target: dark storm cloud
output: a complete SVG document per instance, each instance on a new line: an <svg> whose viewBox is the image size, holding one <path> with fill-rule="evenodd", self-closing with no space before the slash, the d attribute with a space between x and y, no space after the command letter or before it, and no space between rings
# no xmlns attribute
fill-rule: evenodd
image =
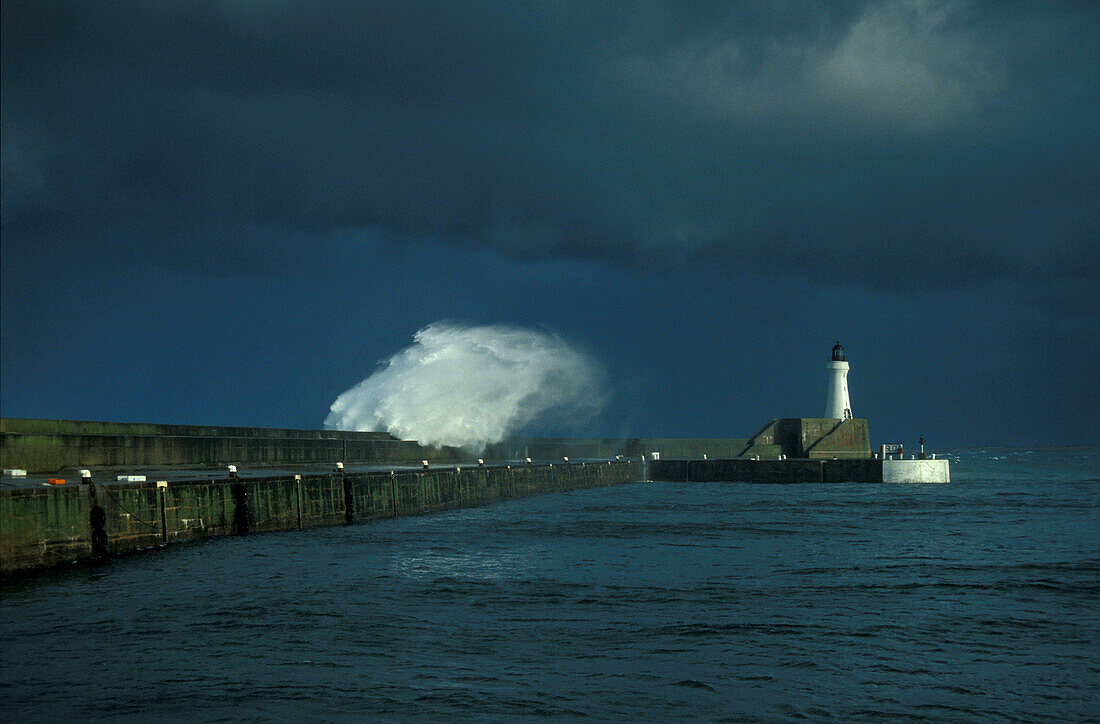
<svg viewBox="0 0 1100 724"><path fill-rule="evenodd" d="M3 224L8 246L35 230L86 230L86 245L140 246L168 260L206 260L224 242L243 265L294 256L290 247L331 233L386 232L390 237L489 247L520 257L563 257L631 264L702 259L775 273L790 271L826 282L893 287L936 286L986 278L1094 279L1100 275L1098 252L1098 14L1089 4L833 3L566 4L470 3L175 3L11 2L3 3Z"/></svg>

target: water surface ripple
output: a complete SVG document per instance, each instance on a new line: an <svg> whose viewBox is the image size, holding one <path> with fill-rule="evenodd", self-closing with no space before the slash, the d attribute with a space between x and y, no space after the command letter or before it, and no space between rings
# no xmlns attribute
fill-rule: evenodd
<svg viewBox="0 0 1100 724"><path fill-rule="evenodd" d="M429 516L186 545L120 559L101 569L80 568L7 583L0 598L0 710L7 721L194 719L523 719L537 717L662 720L784 721L788 720L1075 721L1098 717L1100 658L1100 449L970 451L953 455L953 484L936 486L683 484L657 482L539 497Z"/></svg>

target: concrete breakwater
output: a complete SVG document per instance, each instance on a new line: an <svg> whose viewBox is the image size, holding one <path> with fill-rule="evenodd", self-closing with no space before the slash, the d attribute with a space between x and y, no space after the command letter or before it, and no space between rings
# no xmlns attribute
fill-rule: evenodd
<svg viewBox="0 0 1100 724"><path fill-rule="evenodd" d="M229 464L252 467L345 463L418 463L425 458L433 463L459 462L469 458L471 453L448 447L437 448L395 438L387 433L207 426L0 418L0 463L2 467L24 469L31 473L57 473L85 468L133 470L170 467L211 467ZM489 445L481 456L488 461L507 462L530 457L537 461L559 461L566 457L579 460L584 458L639 457L656 451L671 457L731 457L747 455L778 456L778 446L762 446L745 439L676 439L606 438L578 439L519 437Z"/></svg>
<svg viewBox="0 0 1100 724"><path fill-rule="evenodd" d="M395 438L386 433L178 425L0 418L0 462L3 468L24 469L31 473L53 473L65 470L114 468L211 467L225 464L291 467L311 464L356 463L460 462L471 454L450 447L437 448ZM481 456L490 461L504 462L524 459L547 460L651 456L683 459L722 458L869 458L870 452L866 420L773 419L748 438L685 439L681 438L570 438L514 437L489 445Z"/></svg>
<svg viewBox="0 0 1100 724"><path fill-rule="evenodd" d="M128 468L180 466L212 466L230 463L259 466L292 466L302 464L366 461L384 463L420 461L453 462L469 456L456 449L423 446L414 441L399 440L383 432L343 432L339 431L178 425L0 418L0 460L5 468L18 468L33 472L52 472L80 468Z"/></svg>
<svg viewBox="0 0 1100 724"><path fill-rule="evenodd" d="M805 459L770 460L732 459L716 460L660 460L647 462L648 479L674 482L738 482L761 483L945 483L950 482L949 461L945 459L898 459L866 458L821 460Z"/></svg>
<svg viewBox="0 0 1100 724"><path fill-rule="evenodd" d="M640 460L578 463L458 468L428 470L268 477L30 487L0 491L0 576L77 561L99 561L138 550L212 537L311 528L475 506L518 497L596 487L643 480L644 474Z"/></svg>

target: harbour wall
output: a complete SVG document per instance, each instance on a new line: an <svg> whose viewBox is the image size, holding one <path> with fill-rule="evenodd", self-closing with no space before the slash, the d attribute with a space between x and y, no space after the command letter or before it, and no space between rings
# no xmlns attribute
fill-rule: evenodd
<svg viewBox="0 0 1100 724"><path fill-rule="evenodd" d="M127 469L185 467L212 467L233 464L252 467L344 463L418 463L425 459L435 463L467 461L472 455L457 448L424 446L414 441L399 440L383 432L357 432L211 426L198 426L0 418L0 467L22 469L32 473L59 473L66 470L109 468ZM515 437L488 446L481 456L490 461L515 461L530 457L537 461L561 461L565 456L574 459L648 456L653 452L672 457L735 457L746 453L777 458L781 449L741 439L624 438L571 438Z"/></svg>
<svg viewBox="0 0 1100 724"><path fill-rule="evenodd" d="M199 426L3 418L0 422L0 459L2 467L24 469L30 472L59 472L66 469L87 468L195 467L223 465L230 463L257 466L289 466L340 461L392 463L416 461L453 462L466 456L458 449L422 446L414 441L399 440L386 433L207 426Z"/></svg>
<svg viewBox="0 0 1100 724"><path fill-rule="evenodd" d="M611 461L607 462L483 467L407 471L214 479L185 481L43 486L0 490L0 576L80 561L98 561L144 549L219 536L304 529L476 506L507 499L639 481L645 476L640 461Z"/></svg>
<svg viewBox="0 0 1100 724"><path fill-rule="evenodd" d="M487 458L490 454L499 459L514 459L528 456L545 459L559 459L564 455L576 457L608 457L617 455L654 457L685 460L754 459L761 461L785 458L800 458L820 460L871 458L867 419L776 418L770 421L749 438L645 438L611 439L513 438L488 447Z"/></svg>
<svg viewBox="0 0 1100 724"><path fill-rule="evenodd" d="M950 483L949 463L948 459L909 459L901 460L875 458L859 459L842 459L817 459L757 460L747 459L705 460L660 460L647 462L647 475L650 480L676 482L817 483Z"/></svg>
<svg viewBox="0 0 1100 724"><path fill-rule="evenodd" d="M32 473L49 473L80 469L117 468L213 467L226 464L287 467L342 461L348 463L458 462L469 458L471 454L455 448L423 446L414 441L399 440L386 433L126 423L0 418L0 467L22 469ZM750 438L571 438L515 437L488 446L481 456L487 460L504 462L519 460L605 459L620 455L626 457L665 457L685 459L811 457L870 457L866 420L773 419Z"/></svg>

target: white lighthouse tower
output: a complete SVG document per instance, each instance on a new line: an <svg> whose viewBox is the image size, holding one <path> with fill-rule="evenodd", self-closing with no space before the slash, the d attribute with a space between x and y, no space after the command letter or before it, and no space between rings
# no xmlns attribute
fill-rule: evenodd
<svg viewBox="0 0 1100 724"><path fill-rule="evenodd" d="M839 419L852 419L851 407L847 383L847 377L849 366L843 348L838 341L832 350L832 356L827 365L828 375L828 389L825 414L824 418Z"/></svg>

